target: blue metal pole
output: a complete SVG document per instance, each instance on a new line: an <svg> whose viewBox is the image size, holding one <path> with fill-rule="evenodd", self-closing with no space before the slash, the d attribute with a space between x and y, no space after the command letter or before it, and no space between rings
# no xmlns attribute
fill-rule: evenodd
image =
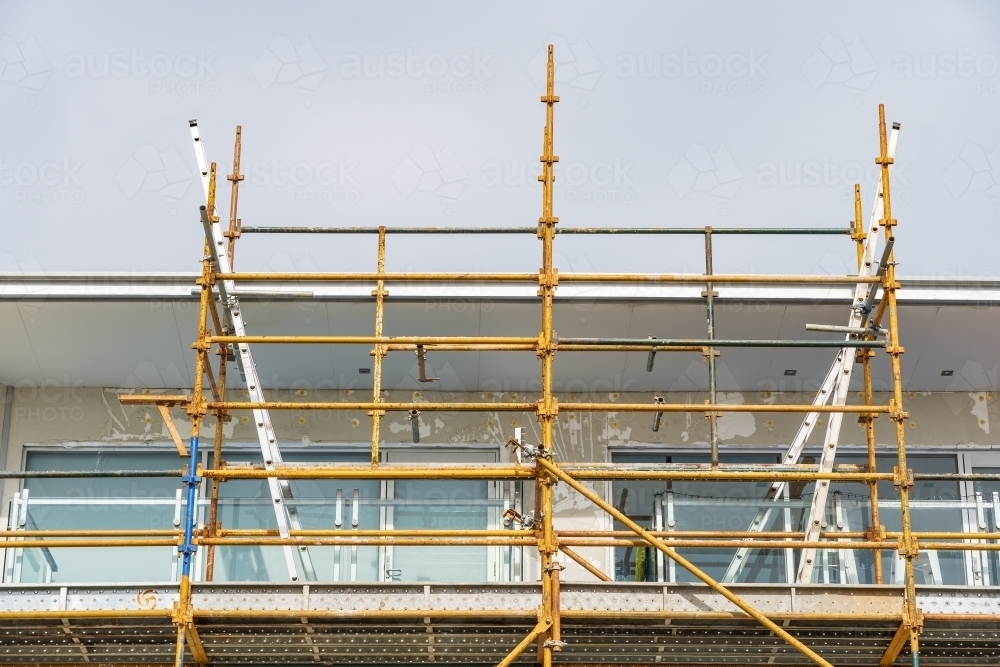
<svg viewBox="0 0 1000 667"><path fill-rule="evenodd" d="M199 440L198 436L191 436L189 450L190 456L188 473L180 478L187 488L187 501L184 528L184 540L178 550L182 557L182 577L190 577L192 556L197 551L197 547L193 542L193 535L195 527L196 518L197 490L202 478L196 475L198 463L198 450Z"/></svg>

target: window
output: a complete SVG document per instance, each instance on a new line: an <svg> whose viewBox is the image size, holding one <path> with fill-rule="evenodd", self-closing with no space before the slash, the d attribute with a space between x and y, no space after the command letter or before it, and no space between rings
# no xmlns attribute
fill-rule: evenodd
<svg viewBox="0 0 1000 667"><path fill-rule="evenodd" d="M803 531L815 483L789 483L787 497L774 501L765 500L769 482L660 482L615 480L611 487L611 503L643 527L666 531L747 531L761 508L771 508L764 531ZM737 560L737 549L704 549L680 548L679 552L716 580L761 583L793 582L801 551L792 549L753 549ZM963 525L963 506L958 481L920 481L910 494L914 531L958 531ZM824 531L863 532L872 525L869 485L862 483L833 483L828 497ZM695 581L693 576L648 547L619 547L614 550L616 581ZM874 583L874 551L827 549L818 551L813 583ZM959 551L923 551L916 565L918 584L965 584L968 579L965 553ZM889 531L901 531L899 495L889 480L878 484L880 522ZM908 457L908 464L915 472L954 473L959 470L955 454L928 455L922 454ZM612 462L708 463L707 455L652 453L634 454L614 452ZM882 551L883 582L901 582L903 563L893 547ZM720 454L721 463L779 463L780 454L747 454L730 452ZM867 464L867 455L845 454L837 456L837 464ZM880 472L891 471L897 460L893 455L878 455L877 466ZM817 458L806 455L802 462L815 463ZM615 530L626 529L615 521Z"/></svg>
<svg viewBox="0 0 1000 667"><path fill-rule="evenodd" d="M293 527L342 531L397 529L501 529L503 511L519 503L521 483L478 480L302 480L290 480L294 502L287 503ZM185 512L185 502L177 476L160 478L28 479L10 507L10 529L178 530ZM459 546L329 546L295 549L298 569L305 581L520 581L521 552L513 547ZM6 549L3 573L5 582L147 582L178 581L179 560L176 546ZM26 452L26 470L178 470L184 463L174 451L139 451L38 448ZM277 532L277 524L266 480L228 480L221 485L218 519L224 529ZM288 574L281 546L218 546L215 554L214 582L287 581ZM499 457L495 449L385 449L386 460L395 463L494 463ZM367 463L368 451L324 451L312 447L307 451L285 450L282 458L289 463ZM201 484L197 515L199 529L209 520L210 483ZM252 449L229 448L226 454L227 463L260 462L260 455ZM195 555L193 579L203 579L207 549L203 547ZM210 452L202 461L210 464Z"/></svg>

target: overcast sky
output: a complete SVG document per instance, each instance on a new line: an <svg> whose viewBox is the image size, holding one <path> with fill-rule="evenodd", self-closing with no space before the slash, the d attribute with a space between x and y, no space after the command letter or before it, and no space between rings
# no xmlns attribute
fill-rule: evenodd
<svg viewBox="0 0 1000 667"><path fill-rule="evenodd" d="M544 115L542 92L545 44L555 43L557 60L556 152L561 158L555 206L561 225L670 226L845 226L853 216L852 183L861 180L868 213L874 188L878 103L886 103L888 119L902 123L893 190L900 272L905 275L997 275L1000 246L1000 3L988 1L936 3L849 2L827 3L368 3L0 3L0 271L195 271L202 252L197 207L203 200L186 121L198 118L209 155L229 173L235 125L243 125L243 184L239 213L245 225L533 225L540 212L540 187L536 180ZM405 238L389 241L388 268L536 270L540 263L537 239L490 237ZM563 270L701 271L700 238L558 238L557 265ZM854 253L846 237L815 240L719 239L715 271L848 272ZM237 269L374 269L374 239L281 236L240 240Z"/></svg>

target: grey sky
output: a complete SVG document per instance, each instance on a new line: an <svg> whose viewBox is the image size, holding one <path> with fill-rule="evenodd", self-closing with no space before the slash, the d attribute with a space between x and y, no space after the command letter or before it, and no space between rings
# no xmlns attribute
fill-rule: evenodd
<svg viewBox="0 0 1000 667"><path fill-rule="evenodd" d="M877 144L877 103L885 102L889 120L902 122L894 195L901 274L909 275L996 275L1000 146L1000 6L995 3L760 3L500 4L4 3L0 3L0 270L196 270L201 248L196 210L202 198L186 121L198 117L210 158L229 170L235 124L242 124L244 185L240 211L244 224L532 225L540 213L537 167L545 109L539 100L543 47L554 41L560 62L555 151L562 158L555 210L563 225L845 225L852 215L851 186L860 174L869 211ZM539 249L535 238L466 238L391 240L388 268L537 269ZM701 270L700 239L561 239L557 263L564 270ZM854 254L846 238L812 241L718 240L716 271L847 272ZM374 239L282 237L241 240L238 268L367 269L374 268Z"/></svg>

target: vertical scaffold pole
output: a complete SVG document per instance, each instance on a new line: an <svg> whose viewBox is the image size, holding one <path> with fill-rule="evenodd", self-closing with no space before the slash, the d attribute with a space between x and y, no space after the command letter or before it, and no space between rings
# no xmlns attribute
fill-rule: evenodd
<svg viewBox="0 0 1000 667"><path fill-rule="evenodd" d="M204 243L202 273L200 281L200 296L197 341L193 346L196 351L192 399L187 410L191 421L188 471L181 479L186 489L186 504L183 528L183 541L178 549L181 555L182 562L178 604L174 611L174 621L178 628L177 646L175 654L176 667L183 666L185 636L195 636L191 606L191 565L197 549L194 539L197 515L198 488L202 478L197 476L199 460L199 441L201 421L207 412L203 388L203 378L208 361L207 322L213 278L207 238ZM210 219L215 219L216 175L216 163L211 163L207 208ZM197 663L204 662L198 659L198 640L189 643Z"/></svg>
<svg viewBox="0 0 1000 667"><path fill-rule="evenodd" d="M240 234L240 224L238 216L238 200L239 182L245 179L240 173L241 151L241 126L237 126L234 147L233 172L227 176L227 180L231 181L230 216L228 230L225 235L229 238L227 250L229 257L230 269L234 270L235 243Z"/></svg>
<svg viewBox="0 0 1000 667"><path fill-rule="evenodd" d="M370 353L373 357L373 403L381 403L381 398L382 361L386 355L386 351L383 345L376 343ZM384 300L388 293L384 288L384 281L379 279L376 283L376 289L371 293L375 298L375 328L374 334L377 339L383 335L384 305ZM385 414L385 410L373 410L368 412L372 419L371 442L371 466L376 468L379 464L380 421ZM380 275L385 272L386 230L385 226L380 226L378 230L377 271Z"/></svg>
<svg viewBox="0 0 1000 667"><path fill-rule="evenodd" d="M553 214L554 165L559 159L554 154L554 104L560 100L554 93L555 66L553 45L548 45L546 91L541 100L546 106L546 120L541 158L542 172L538 179L542 182L542 210L537 233L542 242L542 265L539 275L538 295L541 299L541 328L538 354L541 364L541 386L542 394L538 409L538 418L541 426L543 455L551 456L554 448L553 424L558 414L557 402L552 393L552 378L555 349L553 323L553 300L558 278L553 263L553 244L557 219ZM559 563L553 559L558 549L552 523L552 488L556 480L539 468L537 483L542 526L539 556L541 569L542 599L539 620L552 619L549 631L541 637L541 660L544 667L552 665L552 652L561 650L558 596Z"/></svg>
<svg viewBox="0 0 1000 667"><path fill-rule="evenodd" d="M908 416L903 410L903 396L900 355L905 351L899 343L897 300L896 292L900 285L896 282L894 250L889 253L887 268L883 276L882 290L888 305L889 327L887 351L891 361L893 388L892 410L889 415L895 424L898 460L895 485L899 488L902 530L902 542L901 549L905 555L905 616L909 624L909 635L913 667L919 667L919 638L920 618L916 598L914 565L919 552L917 544L912 535L911 516L909 504L909 491L913 484L908 467L905 440L905 421ZM884 218L879 222L884 228L887 242L893 235L893 228L896 224L891 212L890 169L894 159L888 155L884 104L879 104L879 130L880 154L876 161L881 167L881 176Z"/></svg>
<svg viewBox="0 0 1000 667"><path fill-rule="evenodd" d="M233 266L236 240L239 236L239 222L237 217L239 188L239 184L245 177L240 173L241 151L241 126L236 126L232 173L226 177L231 183L229 228L226 234L228 238L228 252L230 267ZM223 424L231 418L227 409L218 409L216 413L216 428L213 451L213 468L222 468ZM212 478L209 517L207 532L213 537L217 536L219 528L218 512L221 478ZM226 390L226 378L228 358L228 345L220 345L217 351L219 358L218 387L220 395L219 400L225 400ZM208 546L207 550L205 580L213 582L216 550L214 544ZM223 322L216 322L216 328L223 326Z"/></svg>
<svg viewBox="0 0 1000 667"><path fill-rule="evenodd" d="M852 237L856 241L859 273L864 259L864 247L867 234L864 227L862 208L861 188L860 184L855 184L855 216ZM873 406L873 392L871 368L871 360L875 353L869 349L858 349L857 360L861 363L863 374L863 393L866 406ZM867 414L859 416L859 421L865 426L869 472L877 472L876 447L874 420L878 414ZM870 484L870 502L871 524L869 541L882 540L884 531L881 527L878 494L878 482L873 480ZM874 582L882 585L883 580L881 551L876 549L873 553ZM867 339L874 339L874 335L868 335Z"/></svg>
<svg viewBox="0 0 1000 667"><path fill-rule="evenodd" d="M719 464L718 439L718 412L711 411L707 415L710 425L710 438L711 460L712 469L717 471ZM709 378L709 403L715 406L717 395L716 352L714 347L708 347L707 352L707 358ZM707 315L707 340L714 340L715 330L714 286L710 281L706 286L705 292ZM712 227L706 226L704 235L705 251L706 275L712 275L713 267Z"/></svg>
<svg viewBox="0 0 1000 667"><path fill-rule="evenodd" d="M230 418L227 410L221 408L215 411L216 416L212 468L222 468L223 425ZM207 533L213 537L218 535L220 524L218 513L221 479L212 477L209 517ZM221 398L225 396L226 388L227 358L227 346L223 345L217 351L219 358L218 386ZM216 549L214 544L207 547L205 581L213 581Z"/></svg>

